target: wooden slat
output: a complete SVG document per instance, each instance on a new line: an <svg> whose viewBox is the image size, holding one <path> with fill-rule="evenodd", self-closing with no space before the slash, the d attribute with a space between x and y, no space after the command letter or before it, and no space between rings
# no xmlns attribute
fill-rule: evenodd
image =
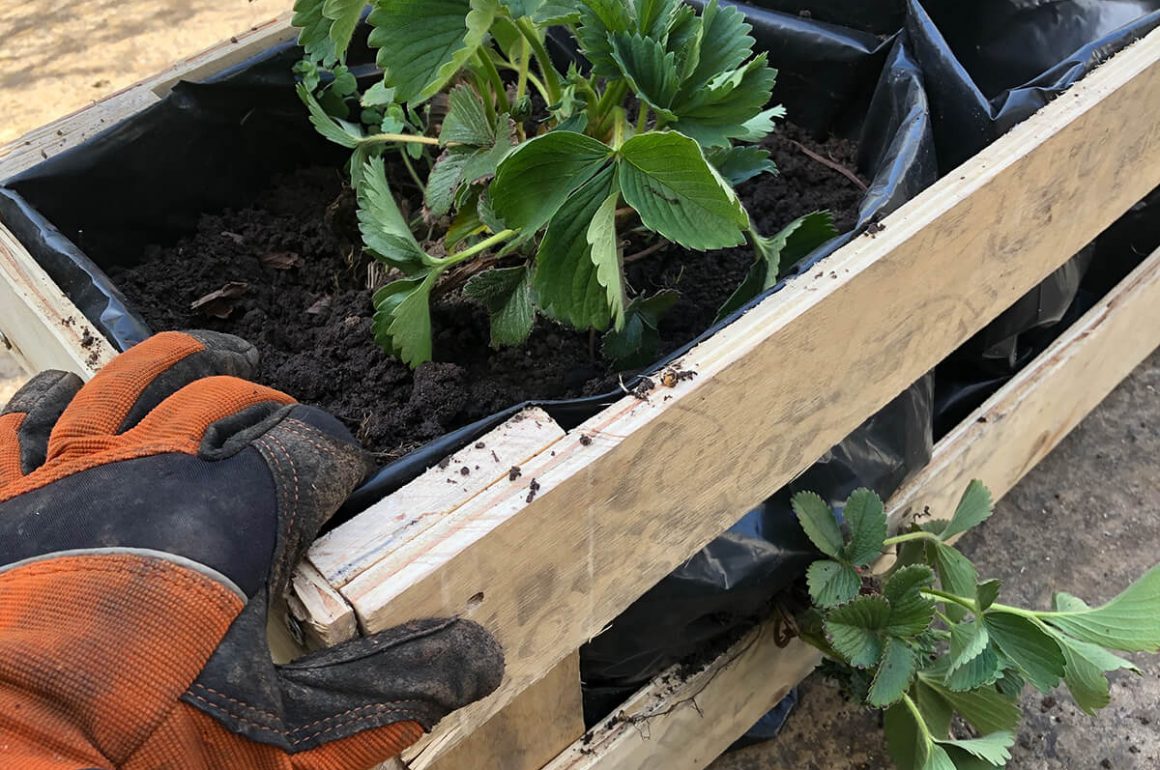
<svg viewBox="0 0 1160 770"><path fill-rule="evenodd" d="M627 397L582 428L603 438L586 445L570 439L536 470L541 492L531 505L515 494L486 508L468 505L455 528L402 580L360 584L359 577L341 589L368 632L414 617L465 613L495 632L507 652L507 679L495 695L447 719L434 740L445 746L461 739L626 608L640 594L727 527L742 511L772 493L1048 274L1160 182L1160 123L1142 105L1160 104L1160 31L1118 54L1063 96L888 218L878 236L861 238L688 354L683 363L700 376L644 403ZM420 750L411 767L426 767Z"/></svg>
<svg viewBox="0 0 1160 770"><path fill-rule="evenodd" d="M39 128L0 148L0 182L54 155L79 144L155 103L168 93L179 80L198 81L240 62L277 44L294 38L296 32L290 25L291 14L287 13L269 22L180 61L160 73L114 93L96 103Z"/></svg>
<svg viewBox="0 0 1160 770"><path fill-rule="evenodd" d="M478 441L451 455L442 463L313 543L307 559L333 587L340 588L378 561L383 567L404 560L410 552L422 549L425 533L441 519L482 492L496 484L526 486L527 480L512 471L559 440L565 433L541 408L531 408L522 411Z"/></svg>
<svg viewBox="0 0 1160 770"><path fill-rule="evenodd" d="M1008 492L1122 380L1160 344L1160 252L1155 252L1028 366L936 445L932 462L894 495L888 504L891 520L897 526L916 510L927 508L942 518L949 516L970 479L983 479L997 500ZM633 696L625 705L546 766L543 770L616 770L623 768L693 770L707 766L721 751L740 736L812 669L819 657L815 650L798 642L778 649L768 621L733 646L702 673L686 680L675 666Z"/></svg>
<svg viewBox="0 0 1160 770"><path fill-rule="evenodd" d="M815 649L795 639L783 648L777 647L773 620L757 626L701 671L687 677L679 665L667 670L544 767L543 770L696 770L706 767L812 671L821 658Z"/></svg>
<svg viewBox="0 0 1160 770"><path fill-rule="evenodd" d="M49 369L72 371L87 379L114 355L114 349L86 318L47 276L7 228L0 224L0 327L11 350L25 369L31 373Z"/></svg>
<svg viewBox="0 0 1160 770"><path fill-rule="evenodd" d="M970 479L981 479L997 497L1007 493L1025 473L1047 455L1105 396L1160 344L1160 249L1152 253L1138 268L975 413L940 442L928 466L896 495L896 516L903 518L926 508L949 516Z"/></svg>
<svg viewBox="0 0 1160 770"><path fill-rule="evenodd" d="M439 756L432 766L432 770L538 770L584 734L578 652L567 657L542 679L527 689L507 708L500 712L465 740Z"/></svg>

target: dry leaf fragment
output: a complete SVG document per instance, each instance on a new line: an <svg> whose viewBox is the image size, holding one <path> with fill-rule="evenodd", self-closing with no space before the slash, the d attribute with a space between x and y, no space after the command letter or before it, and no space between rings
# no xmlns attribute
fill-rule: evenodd
<svg viewBox="0 0 1160 770"><path fill-rule="evenodd" d="M265 266L280 270L287 270L300 267L305 263L299 254L295 252L284 251L282 252L272 252L264 254L259 257L259 261Z"/></svg>
<svg viewBox="0 0 1160 770"><path fill-rule="evenodd" d="M229 282L219 289L209 293L191 303L190 309L195 312L199 312L209 317L221 319L228 318L234 310L238 300L248 291L248 284L243 282Z"/></svg>

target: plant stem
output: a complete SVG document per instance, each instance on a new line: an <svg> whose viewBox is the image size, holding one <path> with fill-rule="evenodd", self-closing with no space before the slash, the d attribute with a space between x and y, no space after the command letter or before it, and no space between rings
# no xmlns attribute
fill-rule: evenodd
<svg viewBox="0 0 1160 770"><path fill-rule="evenodd" d="M970 611L977 614L978 610L976 602L972 599L970 599L936 589L921 589L922 594L961 606Z"/></svg>
<svg viewBox="0 0 1160 770"><path fill-rule="evenodd" d="M561 94L560 79L559 74L552 64L551 59L539 36L537 31L528 18L524 17L515 21L516 26L531 47L547 88L549 104L555 104L559 99Z"/></svg>
<svg viewBox="0 0 1160 770"><path fill-rule="evenodd" d="M625 110L618 106L613 108L613 115L612 138L611 145L614 150L619 149L623 143L625 136L627 119Z"/></svg>
<svg viewBox="0 0 1160 770"><path fill-rule="evenodd" d="M939 619L943 621L948 627L954 625L954 622L942 612L936 609L935 612Z"/></svg>
<svg viewBox="0 0 1160 770"><path fill-rule="evenodd" d="M418 135L400 134L394 133L382 133L366 136L361 139L359 143L416 143L430 145L438 145L439 141L437 138Z"/></svg>
<svg viewBox="0 0 1160 770"><path fill-rule="evenodd" d="M408 153L405 149L400 148L400 155L407 170L417 186L421 194L426 198L426 187L422 180L415 170Z"/></svg>
<svg viewBox="0 0 1160 770"><path fill-rule="evenodd" d="M608 120L616 117L611 114L613 106L618 106L627 93L628 85L623 81L616 81L606 86L605 91L601 96L596 109L597 119L593 134L598 138L609 130Z"/></svg>
<svg viewBox="0 0 1160 770"><path fill-rule="evenodd" d="M438 266L445 267L457 264L500 243L506 241L519 234L519 230L513 229L505 229L474 245L452 255L435 261Z"/></svg>
<svg viewBox="0 0 1160 770"><path fill-rule="evenodd" d="M510 112L510 105L502 79L486 48L480 48L476 53L476 57L482 67L484 74L490 82L495 92L495 99L497 112Z"/></svg>
<svg viewBox="0 0 1160 770"><path fill-rule="evenodd" d="M636 124L636 129L637 133L643 133L646 129L650 111L648 104L641 103Z"/></svg>
<svg viewBox="0 0 1160 770"><path fill-rule="evenodd" d="M516 95L517 103L525 96L528 79L531 55L530 50L530 44L525 36L521 41L521 54L518 71L518 77Z"/></svg>
<svg viewBox="0 0 1160 770"><path fill-rule="evenodd" d="M922 530L913 532L888 538L883 543L884 547L911 541L922 540L932 540L939 541L939 538L933 534Z"/></svg>
<svg viewBox="0 0 1160 770"><path fill-rule="evenodd" d="M917 706L908 693L903 693L902 697L902 701L911 712L924 739L928 745L933 742L933 737L922 715Z"/></svg>

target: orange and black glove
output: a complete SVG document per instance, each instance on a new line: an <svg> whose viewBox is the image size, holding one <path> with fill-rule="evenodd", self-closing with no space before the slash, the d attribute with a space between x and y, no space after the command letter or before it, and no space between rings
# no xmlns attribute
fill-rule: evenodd
<svg viewBox="0 0 1160 770"><path fill-rule="evenodd" d="M362 453L340 422L277 391L247 382L257 358L253 347L232 336L200 332L160 334L120 356L84 386L75 375L46 371L26 384L0 416L0 769L24 770L93 768L223 770L352 770L371 766L398 753L446 713L492 692L502 678L502 655L490 635L462 619L421 621L275 666L271 661L265 633L268 600L283 595L292 569L310 542L367 470Z"/></svg>

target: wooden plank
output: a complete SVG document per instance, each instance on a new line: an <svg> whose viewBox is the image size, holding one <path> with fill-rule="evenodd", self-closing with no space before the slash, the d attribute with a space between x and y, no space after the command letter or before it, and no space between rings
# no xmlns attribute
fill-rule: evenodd
<svg viewBox="0 0 1160 770"><path fill-rule="evenodd" d="M197 81L232 66L277 44L294 38L296 32L289 23L292 15L288 13L177 63L158 74L114 93L90 106L59 119L0 148L0 182L50 157L79 144L157 102L180 80Z"/></svg>
<svg viewBox="0 0 1160 770"><path fill-rule="evenodd" d="M8 229L0 224L0 327L8 346L27 371L34 372L49 369L72 371L87 379L114 355L114 349L85 317L48 277Z"/></svg>
<svg viewBox="0 0 1160 770"><path fill-rule="evenodd" d="M627 397L582 428L604 438L587 444L568 440L536 469L541 492L531 505L515 493L487 507L467 505L432 557L398 581L361 585L358 577L342 589L368 632L414 617L464 613L495 632L507 652L508 676L498 693L446 720L437 739L445 745L461 739L627 607L636 597L732 523L738 514L776 490L1059 265L1160 182L1160 123L1141 106L1160 102L1160 32L1155 32L1116 56L1063 96L888 218L878 236L859 239L827 260L815 275L794 282L687 355L683 363L700 376L644 403Z"/></svg>
<svg viewBox="0 0 1160 770"><path fill-rule="evenodd" d="M358 635L357 622L351 607L336 589L305 559L297 567L292 577L290 592L287 600L289 612L302 644L310 649L319 649L334 645Z"/></svg>
<svg viewBox="0 0 1160 770"><path fill-rule="evenodd" d="M755 723L815 668L821 657L815 649L795 639L783 648L776 645L774 621L767 621L752 630L702 670L688 677L679 665L665 671L543 768L547 770L610 770L622 768L637 770L697 770L708 765Z"/></svg>
<svg viewBox="0 0 1160 770"><path fill-rule="evenodd" d="M308 553L307 559L334 588L340 588L378 561L381 566L395 563L413 551L422 550L426 534L437 522L493 485L519 483L520 465L557 442L565 433L541 408L531 408L522 411L478 441L453 454L412 482L316 541Z"/></svg>
<svg viewBox="0 0 1160 770"><path fill-rule="evenodd" d="M441 755L431 764L432 770L538 770L584 734L578 653L573 652L542 679L531 686L507 708L495 716L465 740Z"/></svg>
<svg viewBox="0 0 1160 770"><path fill-rule="evenodd" d="M1129 373L1160 345L1160 253L1158 249L1029 365L937 444L931 462L891 498L887 506L893 525L902 524L911 513L928 507L938 515L948 516L970 480L980 478L999 500ZM614 770L618 768L702 768L718 755L701 749L705 740L723 748L742 734L810 670L818 654L800 642L779 650L768 622L720 656L708 670L728 669L722 676L686 682L672 668L635 694L620 710L629 720L605 719L543 770Z"/></svg>
<svg viewBox="0 0 1160 770"><path fill-rule="evenodd" d="M997 498L1008 492L1023 475L1049 453L1105 396L1160 344L1160 250L1156 251L1007 385L939 443L930 463L896 495L893 513L899 522L926 508L948 518L970 479L981 479Z"/></svg>

